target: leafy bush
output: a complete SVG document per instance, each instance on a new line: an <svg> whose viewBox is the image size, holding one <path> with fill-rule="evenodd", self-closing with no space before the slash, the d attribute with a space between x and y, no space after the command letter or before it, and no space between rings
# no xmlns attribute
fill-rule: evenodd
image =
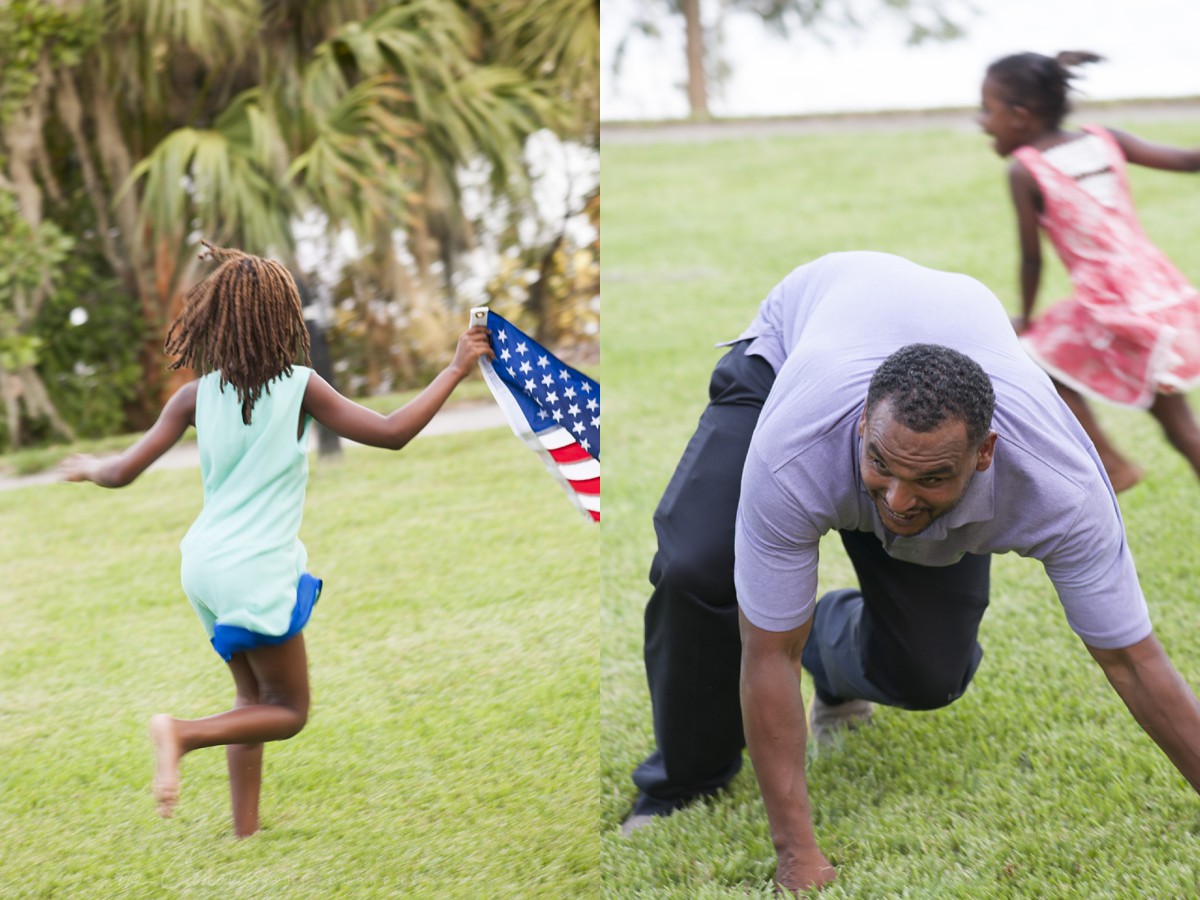
<svg viewBox="0 0 1200 900"><path fill-rule="evenodd" d="M80 437L100 437L126 431L126 407L134 402L141 371L137 353L142 339L143 322L133 298L122 291L116 279L104 273L107 268L102 260L94 260L95 267L77 258L71 261L60 279L60 287L47 301L34 324L34 332L42 341L38 367L54 404Z"/></svg>
<svg viewBox="0 0 1200 900"><path fill-rule="evenodd" d="M125 430L125 405L132 399L140 372L136 359L142 322L133 301L120 290L103 260L80 252L78 243L47 220L34 230L18 215L12 194L0 191L0 299L0 367L12 375L32 365L58 413L80 436L97 437ZM50 420L20 409L20 444L27 446L47 443L56 435ZM0 418L0 448L12 449L13 440L6 416ZM39 309L31 299L40 290L46 291Z"/></svg>

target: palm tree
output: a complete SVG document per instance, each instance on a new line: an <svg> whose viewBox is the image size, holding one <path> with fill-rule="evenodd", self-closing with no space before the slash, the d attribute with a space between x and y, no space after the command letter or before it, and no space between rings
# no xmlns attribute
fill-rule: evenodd
<svg viewBox="0 0 1200 900"><path fill-rule="evenodd" d="M599 144L599 0L477 0L475 6L489 28L489 59L522 71L531 77L550 80L557 94L566 99L572 118L571 136L594 147Z"/></svg>
<svg viewBox="0 0 1200 900"><path fill-rule="evenodd" d="M549 81L552 91L565 102L571 117L560 135L599 152L599 0L476 0L471 4L487 30L489 59L499 64L510 66L532 78ZM538 274L529 286L523 308L539 341L552 346L583 327L577 295L583 291L573 285L580 281L567 271L571 257L565 232L565 220L599 205L599 179L592 190L572 207L556 232L549 233L539 248L531 248L526 264ZM530 205L517 203L511 209L512 223L534 219Z"/></svg>
<svg viewBox="0 0 1200 900"><path fill-rule="evenodd" d="M133 172L134 180L144 177L145 206L156 234L178 230L186 205L204 222L221 223L244 242L290 256L287 219L319 209L333 232L350 227L375 263L385 290L394 295L402 287L391 263L393 229L405 231L416 262L415 288L407 299L413 319L439 319L443 312L433 300L433 263L440 259L449 273L455 252L471 243L469 225L463 211L458 169L476 158L487 162L494 191L519 195L526 185L520 157L525 139L536 130L566 122L566 104L548 85L516 70L482 63L482 33L465 11L449 0L417 0L400 5L385 4L365 19L328 24L327 32L303 54L293 52L297 24L284 20L266 37L258 65L269 77L235 97L207 134L182 129L168 136ZM183 197L175 188L182 176L190 179L194 189ZM315 37L319 31L305 27L300 32ZM434 344L445 343L436 326Z"/></svg>
<svg viewBox="0 0 1200 900"><path fill-rule="evenodd" d="M6 444L19 446L22 435L22 407L29 418L46 420L54 430L72 440L73 432L56 410L37 371L38 339L31 333L33 323L54 286L55 277L74 242L44 216L43 194L37 178L41 173L52 196L58 199L62 193L51 173L43 130L53 65L72 58L86 41L85 29L74 27L67 14L24 0L15 0L0 18L0 57L6 61L0 76L0 160L5 164L0 176L0 352L0 400L4 407Z"/></svg>
<svg viewBox="0 0 1200 900"><path fill-rule="evenodd" d="M402 3L355 0L218 0L184 4L171 0L62 0L58 11L79 33L88 35L71 58L52 63L49 49L39 63L44 71L28 119L34 150L16 160L25 165L19 185L37 202L21 203L22 214L47 201L68 232L73 214L54 182L63 169L77 170L95 232L75 238L95 242L128 294L138 299L146 327L144 409L151 414L161 397L161 335L184 286L194 277L193 248L197 235L276 255L295 266L294 220L315 211L322 213L332 234L348 228L379 257L390 253L394 232L406 233L417 260L416 280L430 296L435 260L470 241L458 178L460 168L474 159L487 160L494 189L519 195L525 182L520 152L526 136L543 127L567 128L568 104L548 80L487 61L484 30L474 16L452 0L412 0ZM42 137L51 130L64 152L47 155Z"/></svg>

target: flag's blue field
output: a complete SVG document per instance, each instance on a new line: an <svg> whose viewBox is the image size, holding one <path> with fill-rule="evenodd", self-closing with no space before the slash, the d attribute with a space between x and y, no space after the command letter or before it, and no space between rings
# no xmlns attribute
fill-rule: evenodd
<svg viewBox="0 0 1200 900"><path fill-rule="evenodd" d="M498 314L488 311L487 322L495 355L494 360L481 359L480 364L485 380L515 433L535 452L575 506L592 521L600 521L600 387L598 382L561 361L552 353Z"/></svg>

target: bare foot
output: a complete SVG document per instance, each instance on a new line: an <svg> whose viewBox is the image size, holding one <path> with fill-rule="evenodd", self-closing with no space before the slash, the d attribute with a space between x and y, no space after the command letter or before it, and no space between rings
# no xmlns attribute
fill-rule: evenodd
<svg viewBox="0 0 1200 900"><path fill-rule="evenodd" d="M173 718L165 714L156 714L150 720L148 729L154 744L155 762L155 771L152 786L153 794L157 803L159 815L165 818L170 818L178 798L179 784L179 763L181 752Z"/></svg>

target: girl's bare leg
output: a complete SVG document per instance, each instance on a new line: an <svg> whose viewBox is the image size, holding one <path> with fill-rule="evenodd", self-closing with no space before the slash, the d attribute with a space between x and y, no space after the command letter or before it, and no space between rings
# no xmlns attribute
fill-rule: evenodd
<svg viewBox="0 0 1200 900"><path fill-rule="evenodd" d="M226 751L234 829L239 838L255 833L258 829L258 814L262 772L263 743L227 744ZM228 662L237 690L235 709L259 704L259 684L244 654L238 653Z"/></svg>
<svg viewBox="0 0 1200 900"><path fill-rule="evenodd" d="M1200 476L1200 427L1196 423L1185 396L1181 394L1163 394L1159 393L1149 410L1162 427L1171 445L1187 459L1196 473Z"/></svg>
<svg viewBox="0 0 1200 900"><path fill-rule="evenodd" d="M1095 447L1115 492L1121 492L1134 486L1142 476L1142 470L1127 460L1112 444L1094 416L1085 399L1079 393L1055 380L1054 384L1059 394L1074 414L1092 441Z"/></svg>
<svg viewBox="0 0 1200 900"><path fill-rule="evenodd" d="M244 682L248 698L251 690L247 676L252 677L257 688L255 701L212 716L193 720L177 719L161 714L151 718L150 729L155 744L156 764L154 791L161 815L169 816L178 794L179 760L187 753L202 747L221 745L260 745L264 742L290 738L300 731L306 723L310 700L306 655L302 634L282 644L257 648L236 657L244 657L245 669L231 667L241 697ZM239 777L235 779L231 767L231 789L234 793L235 827L241 837L257 829L257 786L261 779L261 746L256 766L252 757L237 751L232 752L239 766ZM241 769L248 762L251 768Z"/></svg>

